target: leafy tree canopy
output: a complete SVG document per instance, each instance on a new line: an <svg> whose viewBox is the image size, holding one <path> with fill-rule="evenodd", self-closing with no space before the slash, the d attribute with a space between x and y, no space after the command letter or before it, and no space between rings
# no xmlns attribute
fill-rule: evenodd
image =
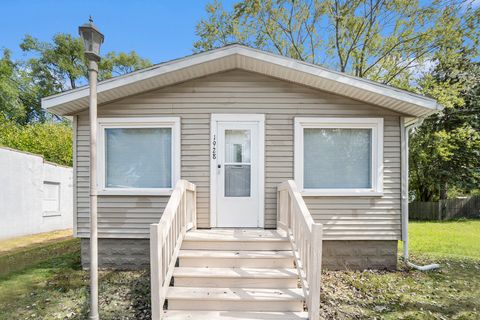
<svg viewBox="0 0 480 320"><path fill-rule="evenodd" d="M42 97L76 88L87 83L87 70L84 56L83 41L68 34L60 34L54 36L51 42L43 42L29 35L25 36L20 45L21 49L31 57L26 61L13 61L9 50L4 50L0 60L0 145L43 155L47 160L71 166L72 158L72 138L71 129L68 121L53 117L42 110L40 101ZM151 65L150 60L141 58L133 51L129 53L119 52L110 52L103 56L99 66L99 79L102 80L134 71Z"/></svg>
<svg viewBox="0 0 480 320"><path fill-rule="evenodd" d="M3 116L12 119L22 119L25 115L25 111L21 100L18 80L19 80L16 74L16 64L11 59L10 52L5 49L2 57L0 60L0 109Z"/></svg>
<svg viewBox="0 0 480 320"><path fill-rule="evenodd" d="M420 67L429 64L439 50L450 44L461 42L473 46L478 45L480 30L478 26L479 9L473 9L471 2L460 0L434 1L400 0L238 0L231 10L224 9L220 1L215 0L206 7L208 16L197 24L197 34L199 38L194 44L194 48L199 51L206 50L232 43L240 43L316 64L323 64L347 73L404 88L410 88L412 82L417 75Z"/></svg>
<svg viewBox="0 0 480 320"><path fill-rule="evenodd" d="M41 155L43 156L45 160L64 165L72 166L72 142L73 140L71 127L68 122L54 122L52 121L40 122L24 125L20 125L0 115L0 145Z"/></svg>
<svg viewBox="0 0 480 320"><path fill-rule="evenodd" d="M428 117L412 136L410 147L410 183L411 197L418 200L427 201L447 198L448 192L451 188L468 191L479 189L480 183L480 64L464 59L458 59L453 63L438 63L433 72L423 79L424 90L433 91L433 95L444 101L444 108L443 112Z"/></svg>
<svg viewBox="0 0 480 320"><path fill-rule="evenodd" d="M88 83L87 63L84 58L83 43L80 38L76 38L68 34L60 34L54 36L51 42L43 42L29 35L25 36L19 47L32 57L26 61L15 62L11 60L9 51L5 50L0 61L0 112L10 119L22 124L46 120L49 116L41 109L40 98L79 87ZM129 53L119 52L121 53L110 52L103 56L99 66L99 79L102 80L134 71L151 65L150 60L141 58L133 51Z"/></svg>

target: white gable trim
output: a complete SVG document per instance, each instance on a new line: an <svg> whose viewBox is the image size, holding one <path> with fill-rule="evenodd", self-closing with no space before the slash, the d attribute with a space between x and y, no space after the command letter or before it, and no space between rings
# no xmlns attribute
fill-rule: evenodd
<svg viewBox="0 0 480 320"><path fill-rule="evenodd" d="M122 76L103 81L98 84L98 98L99 104L106 103L132 95L215 73L235 69L243 69L340 95L393 110L414 117L419 117L442 108L435 100L375 82L327 69L320 66L239 45L232 45L160 64ZM41 99L42 107L53 113L60 115L71 115L88 108L89 87L87 86Z"/></svg>

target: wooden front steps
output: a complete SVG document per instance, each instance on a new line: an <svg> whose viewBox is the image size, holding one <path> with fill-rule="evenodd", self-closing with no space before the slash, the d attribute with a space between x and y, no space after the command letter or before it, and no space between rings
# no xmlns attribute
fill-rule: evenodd
<svg viewBox="0 0 480 320"><path fill-rule="evenodd" d="M175 269L173 276L175 280L175 286L186 287L212 287L216 288L220 287L237 288L281 288L285 286L288 288L296 288L298 280L298 274L296 269L278 268L273 269L265 268L214 268L180 267Z"/></svg>
<svg viewBox="0 0 480 320"><path fill-rule="evenodd" d="M304 320L308 319L308 312L255 312L243 311L245 312L237 311L166 311L164 319L167 320L214 320L218 319L229 320L280 320L278 319L287 320Z"/></svg>
<svg viewBox="0 0 480 320"><path fill-rule="evenodd" d="M304 297L302 289L298 288L298 273L295 267L290 243L283 232L275 230L243 229L214 229L190 231L186 234L179 256L179 265L173 272L173 286L169 287L166 296L168 307L164 314L164 319L176 320L185 319L246 319L283 319L287 320L307 319L308 315L304 310Z"/></svg>
<svg viewBox="0 0 480 320"><path fill-rule="evenodd" d="M182 245L182 249L189 250L264 250L274 250L291 251L291 246L289 241L284 237L280 231L274 230L244 229L213 229L211 230L198 230L187 233Z"/></svg>

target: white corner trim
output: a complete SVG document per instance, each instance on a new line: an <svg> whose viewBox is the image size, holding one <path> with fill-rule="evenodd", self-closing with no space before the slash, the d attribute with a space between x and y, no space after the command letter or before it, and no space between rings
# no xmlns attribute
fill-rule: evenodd
<svg viewBox="0 0 480 320"><path fill-rule="evenodd" d="M73 172L72 176L73 202L73 237L78 237L78 206L77 202L78 200L77 171L78 167L77 159L78 145L77 141L78 137L78 117L76 114L73 118L73 143L72 147L73 151Z"/></svg>
<svg viewBox="0 0 480 320"><path fill-rule="evenodd" d="M249 122L258 123L259 133L259 185L259 201L258 228L264 228L265 222L265 114L211 114L210 133L210 146L209 150L210 166L210 227L216 227L217 215L217 204L216 199L217 189L216 168L217 162L213 158L213 148L217 148L216 144L218 140L214 141L214 137L218 137L217 128L217 122Z"/></svg>
<svg viewBox="0 0 480 320"><path fill-rule="evenodd" d="M97 147L97 163L98 169L97 186L99 195L170 195L176 183L181 177L181 122L180 117L124 117L120 118L98 118ZM105 183L105 128L172 128L172 175L171 188L106 188Z"/></svg>
<svg viewBox="0 0 480 320"><path fill-rule="evenodd" d="M405 117L400 117L400 137L401 145L400 149L401 157L401 202L402 236L402 241L404 241L404 247L406 242L408 247L408 232L409 210L408 202L409 202L408 196L409 192L408 170L409 164L408 164L409 142L409 131L413 124L407 125L405 123ZM407 254L408 257L408 251Z"/></svg>
<svg viewBox="0 0 480 320"><path fill-rule="evenodd" d="M384 118L342 118L320 117L296 117L294 125L294 179L303 196L383 196L383 171L384 167L383 158L384 122ZM371 179L372 183L372 187L368 189L305 189L303 180L304 172L304 136L303 138L304 128L364 128L372 130L372 175Z"/></svg>

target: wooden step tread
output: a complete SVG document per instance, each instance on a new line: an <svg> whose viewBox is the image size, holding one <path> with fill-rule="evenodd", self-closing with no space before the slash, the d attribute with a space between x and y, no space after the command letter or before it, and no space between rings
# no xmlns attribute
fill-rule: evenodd
<svg viewBox="0 0 480 320"><path fill-rule="evenodd" d="M233 311L200 311L178 310L169 310L164 312L164 319L171 320L214 320L218 319L231 320L300 320L308 320L308 312L255 312Z"/></svg>
<svg viewBox="0 0 480 320"><path fill-rule="evenodd" d="M288 241L285 232L278 230L249 229L212 229L210 230L193 230L187 233L184 241L238 241L242 242L259 241L270 241L277 242Z"/></svg>
<svg viewBox="0 0 480 320"><path fill-rule="evenodd" d="M287 279L298 278L298 273L296 269L286 268L214 268L181 267L180 267L175 268L173 276L176 277L217 278L232 278L263 279Z"/></svg>
<svg viewBox="0 0 480 320"><path fill-rule="evenodd" d="M166 298L170 300L176 300L213 301L239 301L270 302L293 301L303 301L304 298L302 289L273 289L251 288L206 288L184 287L169 287Z"/></svg>
<svg viewBox="0 0 480 320"><path fill-rule="evenodd" d="M293 258L293 254L292 251L283 250L277 251L260 251L250 250L246 251L234 250L188 250L182 249L179 253L179 258L232 258L255 259L264 259L287 258Z"/></svg>

